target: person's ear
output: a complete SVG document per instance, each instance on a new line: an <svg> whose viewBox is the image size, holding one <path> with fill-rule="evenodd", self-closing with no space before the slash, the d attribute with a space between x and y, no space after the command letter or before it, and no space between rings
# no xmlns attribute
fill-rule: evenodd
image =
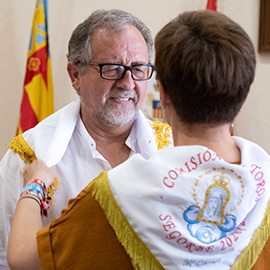
<svg viewBox="0 0 270 270"><path fill-rule="evenodd" d="M157 87L159 91L160 96L160 100L162 108L162 109L166 109L170 104L171 106L171 101L168 95L165 93L164 88L162 84L158 79L157 81Z"/></svg>
<svg viewBox="0 0 270 270"><path fill-rule="evenodd" d="M80 74L77 66L72 62L68 62L67 66L67 70L73 87L79 95L80 89Z"/></svg>

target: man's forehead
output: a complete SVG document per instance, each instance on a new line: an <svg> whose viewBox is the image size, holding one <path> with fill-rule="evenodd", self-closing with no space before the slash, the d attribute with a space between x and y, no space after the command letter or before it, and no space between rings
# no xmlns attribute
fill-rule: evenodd
<svg viewBox="0 0 270 270"><path fill-rule="evenodd" d="M144 38L137 28L131 25L127 25L126 27L118 31L113 31L106 28L99 28L95 31L91 37L91 41L92 57L98 56L111 56L115 58L119 57L120 59L124 51L130 56L137 54L139 59L143 55L147 56L146 62L148 62L148 50L147 45ZM145 61L145 59L139 60L138 58L138 62Z"/></svg>

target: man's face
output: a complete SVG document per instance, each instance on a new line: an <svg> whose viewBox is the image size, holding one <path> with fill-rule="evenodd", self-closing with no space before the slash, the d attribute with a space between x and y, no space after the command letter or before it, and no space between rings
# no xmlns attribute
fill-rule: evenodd
<svg viewBox="0 0 270 270"><path fill-rule="evenodd" d="M100 78L99 66L88 66L85 72L80 75L80 79L79 86L77 90L81 98L82 104L82 110L81 108L82 117L85 121L94 119L107 126L124 126L130 124L135 120L138 111L141 107L146 93L147 85L147 81L133 81L130 71L127 71L124 77L118 80L107 80ZM119 33L109 33L101 29L96 30L93 35L91 40L92 54L92 59L88 60L98 63L111 63L122 64L128 66L136 64L148 64L148 50L144 39L140 32L133 26L129 26L128 28Z"/></svg>

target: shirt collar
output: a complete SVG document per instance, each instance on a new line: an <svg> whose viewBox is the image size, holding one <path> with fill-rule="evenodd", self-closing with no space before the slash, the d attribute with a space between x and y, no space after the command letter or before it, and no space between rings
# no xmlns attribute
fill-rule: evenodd
<svg viewBox="0 0 270 270"><path fill-rule="evenodd" d="M125 143L131 150L130 156L136 153L140 153L148 157L153 153L153 151L157 150L155 139L155 133L151 126L152 126L152 122L146 119L140 110L138 113L137 119L135 120L130 133ZM80 117L76 127L76 128L87 144L90 148L93 154L96 150L96 144L94 140L88 132L85 127Z"/></svg>

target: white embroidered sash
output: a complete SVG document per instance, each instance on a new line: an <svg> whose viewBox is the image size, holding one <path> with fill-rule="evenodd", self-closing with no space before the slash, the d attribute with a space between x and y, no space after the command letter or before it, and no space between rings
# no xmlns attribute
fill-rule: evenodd
<svg viewBox="0 0 270 270"><path fill-rule="evenodd" d="M108 172L108 181L112 192L118 205L135 232L165 269L197 269L206 270L217 269L222 270L231 268L239 256L248 246L255 232L262 223L269 199L270 189L270 158L259 146L236 136L235 140L241 150L241 165L228 164L214 152L202 146L185 146L161 150L148 160L143 159L139 154L135 156L127 162Z"/></svg>

